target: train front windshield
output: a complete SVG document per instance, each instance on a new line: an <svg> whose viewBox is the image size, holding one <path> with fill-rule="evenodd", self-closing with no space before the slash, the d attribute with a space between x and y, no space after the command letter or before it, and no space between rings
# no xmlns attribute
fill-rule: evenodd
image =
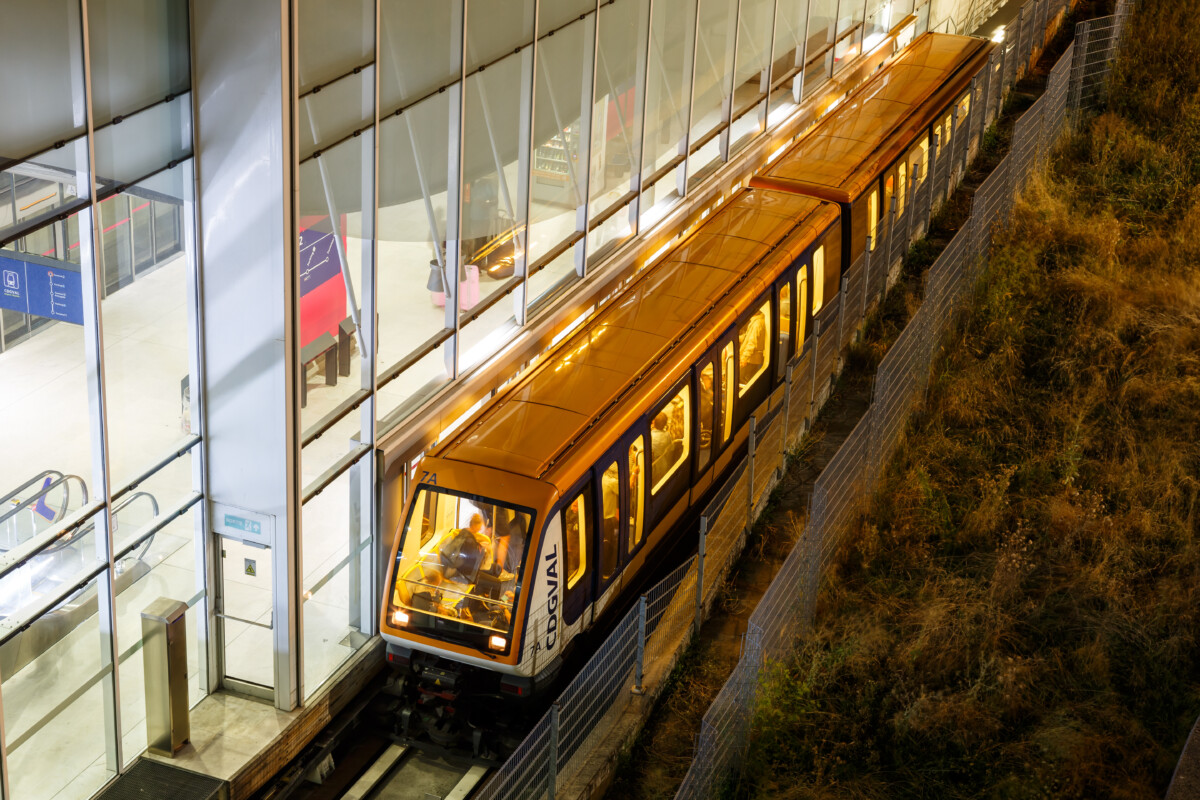
<svg viewBox="0 0 1200 800"><path fill-rule="evenodd" d="M498 502L423 485L412 503L399 546L390 603L390 622L396 627L497 652L508 652L532 518L531 512Z"/></svg>

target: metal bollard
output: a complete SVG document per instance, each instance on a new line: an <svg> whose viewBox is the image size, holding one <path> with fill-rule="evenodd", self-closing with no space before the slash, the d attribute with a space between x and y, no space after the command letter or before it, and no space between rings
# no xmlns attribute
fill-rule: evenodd
<svg viewBox="0 0 1200 800"><path fill-rule="evenodd" d="M148 749L155 754L173 756L190 738L190 728L188 695L185 603L167 598L158 598L141 612L142 624L146 711L146 726Z"/></svg>

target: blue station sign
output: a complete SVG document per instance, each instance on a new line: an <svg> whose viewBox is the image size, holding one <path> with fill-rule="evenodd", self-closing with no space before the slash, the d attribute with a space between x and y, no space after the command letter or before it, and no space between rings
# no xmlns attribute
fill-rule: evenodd
<svg viewBox="0 0 1200 800"><path fill-rule="evenodd" d="M71 263L30 254L1 251L0 256L0 308L26 313L79 325L83 325L83 305L80 267Z"/></svg>

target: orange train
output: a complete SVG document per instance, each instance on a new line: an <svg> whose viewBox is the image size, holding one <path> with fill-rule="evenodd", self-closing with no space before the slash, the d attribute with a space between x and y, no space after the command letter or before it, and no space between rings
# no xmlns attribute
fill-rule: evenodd
<svg viewBox="0 0 1200 800"><path fill-rule="evenodd" d="M786 365L813 346L813 326L871 240L878 240L894 194L899 221L911 176L923 180L930 147L956 136L954 108L969 108L971 80L986 66L992 45L988 40L929 33L915 40L730 200L557 346L530 371L489 401L464 427L424 458L394 539L382 602L381 633L387 641L388 660L450 702L466 687L523 697L548 684L579 637L628 604L627 594L657 556L675 545L716 487L745 454L749 419L779 403Z"/></svg>

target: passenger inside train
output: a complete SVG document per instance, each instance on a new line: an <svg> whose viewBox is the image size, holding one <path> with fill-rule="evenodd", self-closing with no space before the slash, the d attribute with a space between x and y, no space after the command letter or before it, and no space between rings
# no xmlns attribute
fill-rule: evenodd
<svg viewBox="0 0 1200 800"><path fill-rule="evenodd" d="M512 607L517 591L530 520L529 515L498 503L484 503L446 491L422 487L402 540L393 599L399 615L414 611L504 633L511 631Z"/></svg>

